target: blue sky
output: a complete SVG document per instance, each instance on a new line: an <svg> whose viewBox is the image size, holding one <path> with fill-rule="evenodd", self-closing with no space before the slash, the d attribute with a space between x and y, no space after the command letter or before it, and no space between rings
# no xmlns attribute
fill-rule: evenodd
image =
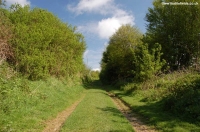
<svg viewBox="0 0 200 132"><path fill-rule="evenodd" d="M146 23L145 19L145 15L147 12L149 7L152 7L153 0L6 0L8 5L12 4L17 3L21 4L23 6L28 4L32 7L37 7L45 9L51 12L55 15L59 17L62 21L77 27L78 31L84 35L86 42L87 48L84 54L84 61L89 68L94 69L100 69L100 63L102 56L102 54L108 44L109 38L121 25L126 24L130 24L138 27L141 32L145 33L146 29L145 25Z"/></svg>

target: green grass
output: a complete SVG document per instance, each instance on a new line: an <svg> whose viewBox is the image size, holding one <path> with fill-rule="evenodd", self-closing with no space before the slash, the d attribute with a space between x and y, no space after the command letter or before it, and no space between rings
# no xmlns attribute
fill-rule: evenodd
<svg viewBox="0 0 200 132"><path fill-rule="evenodd" d="M156 128L160 131L169 132L188 132L190 131L195 132L200 131L200 121L196 118L185 116L185 112L174 113L173 111L166 109L165 102L167 99L172 97L175 95L179 95L179 90L186 89L191 86L195 88L199 86L199 83L195 81L199 81L199 75L195 73L189 72L176 72L171 74L163 75L139 84L131 83L121 87L123 90L112 90L114 93L127 103L131 107L133 111L139 114L147 124ZM194 98L184 98L176 100L178 104L185 105L181 102L185 101L185 104L189 99L189 101L193 99L195 101L196 98L193 95ZM167 107L172 109L176 107L172 107L173 101L171 105L170 102ZM185 109L186 108L181 106L175 110ZM189 95L191 93L186 92L185 95ZM174 89L177 89L173 95ZM189 97L183 95L180 97ZM198 112L199 108L195 107ZM192 89L188 91L193 91Z"/></svg>
<svg viewBox="0 0 200 132"><path fill-rule="evenodd" d="M29 131L34 132L42 131L45 126L44 121L52 118L56 117L57 113L65 109L69 106L80 97L80 95L85 89L80 85L68 85L68 81L61 81L54 78L50 78L45 81L31 81L21 78L11 78L9 79L4 77L0 77L0 131L3 132L13 131L16 132L25 132Z"/></svg>
<svg viewBox="0 0 200 132"><path fill-rule="evenodd" d="M88 89L87 93L83 101L79 104L75 110L66 121L61 131L64 132L68 131L73 132L123 132L129 132L133 131L132 127L128 121L127 120L116 107L111 99L106 93L104 90L98 89Z"/></svg>
<svg viewBox="0 0 200 132"><path fill-rule="evenodd" d="M124 101L130 105L133 111L137 113L143 117L143 121L150 125L151 126L155 126L158 130L166 132L187 132L192 131L197 132L195 131L200 131L200 126L197 124L190 121L186 119L181 118L173 114L166 111L163 111L161 102L153 102L149 103L141 101L144 99L140 94L139 96L139 94L131 96L123 95L121 94L120 96Z"/></svg>
<svg viewBox="0 0 200 132"><path fill-rule="evenodd" d="M17 132L29 132L27 131L36 132L44 130L46 120L56 117L57 113L62 111L72 104L86 91L86 95L83 101L78 106L72 115L66 121L61 131L80 132L88 132L99 131L106 132L110 131L121 132L133 131L131 126L116 107L109 96L106 94L105 90L113 92L127 103L132 108L134 112L138 113L148 125L153 126L160 131L169 132L183 132L194 131L192 132L200 131L200 124L199 117L192 118L188 118L189 114L185 116L185 113L178 113L179 110L184 109L183 111L191 113L194 112L190 115L199 115L199 96L200 92L199 88L200 84L200 75L192 72L177 72L153 78L142 83L130 83L120 88L123 90L113 90L113 87L105 87L104 91L98 81L96 81L91 85L86 85L88 89L87 90L79 84L73 85L72 81L68 80L60 80L53 78L49 78L45 81L30 81L21 77L16 78L16 73L10 68L6 66L0 66L0 132L6 132L10 131ZM177 114L166 109L166 99L170 108L177 108ZM173 107L171 106L175 100L177 102ZM188 108L183 107L185 104L186 101Z"/></svg>

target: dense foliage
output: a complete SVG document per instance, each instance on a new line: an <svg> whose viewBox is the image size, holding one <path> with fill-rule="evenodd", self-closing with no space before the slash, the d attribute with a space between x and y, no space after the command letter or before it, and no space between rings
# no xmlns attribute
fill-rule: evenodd
<svg viewBox="0 0 200 132"><path fill-rule="evenodd" d="M154 77L142 83L130 83L126 85L121 87L124 91L115 90L116 95L117 95L131 107L133 111L143 116L146 122L148 118L148 123L153 126L159 131L171 132L194 131L200 131L200 113L199 115L200 107L200 77L199 73L195 72L192 69L191 71L187 70L188 71L176 71L172 73Z"/></svg>
<svg viewBox="0 0 200 132"><path fill-rule="evenodd" d="M183 117L184 116L190 117L191 119L200 120L200 112L199 114L200 106L200 97L199 99L200 93L200 76L198 75L189 75L191 76L187 76L183 79L179 80L175 83L169 88L170 94L165 101L164 109L172 112L175 114L179 115L181 113Z"/></svg>
<svg viewBox="0 0 200 132"><path fill-rule="evenodd" d="M199 67L199 55L200 27L199 19L200 17L200 5L198 4L199 0L190 0L184 3L190 3L187 5L174 5L169 3L182 3L185 1L177 0L154 0L152 9L150 7L146 15L147 25L147 32L142 36L139 32L129 25L125 25L120 28L110 39L109 44L106 50L103 54L102 62L101 63L102 71L100 75L101 80L106 83L126 80L137 81L143 81L151 77L160 71L160 69L165 70L176 70L181 69L188 68L192 66L198 69Z"/></svg>
<svg viewBox="0 0 200 132"><path fill-rule="evenodd" d="M12 30L13 25L11 23L8 17L9 12L7 10L0 8L0 63L1 65L3 61L12 59L13 57L12 47L10 46L9 41L13 35ZM0 2L0 7L1 5L1 0Z"/></svg>
<svg viewBox="0 0 200 132"><path fill-rule="evenodd" d="M149 9L146 15L147 25L147 32L142 36L140 32L136 28L129 25L125 25L118 29L116 33L110 38L109 44L106 50L103 54L101 65L102 70L100 76L101 82L109 84L122 82L124 83L120 83L120 88L124 89L126 92L137 96L137 93L143 93L138 96L143 97L140 101L147 102L157 102L157 106L161 111L170 112L176 115L190 119L195 122L200 120L200 113L199 115L200 107L200 97L199 99L200 91L199 89L200 83L199 75L193 71L188 74L187 72L182 74L176 74L180 69L188 71L194 68L190 68L195 66L195 71L199 71L200 39L200 25L199 21L200 17L200 0L189 0L185 1L181 0L154 0L153 7ZM179 4L181 2L190 3L190 5L173 5L168 2ZM159 71L167 70L167 72L160 73ZM173 78L169 77L176 76ZM141 111L142 107L139 111ZM153 76L158 75L160 76Z"/></svg>
<svg viewBox="0 0 200 132"><path fill-rule="evenodd" d="M10 68L7 64L3 63L5 64L0 65L0 132L7 132L11 131L18 132L33 131L37 132L43 130L46 124L44 122L50 118L55 117L58 113L58 112L62 111L73 104L80 96L84 92L84 87L80 85L74 85L74 79L73 81L57 79L53 77L50 77L45 80L32 81L22 77L15 76L16 72Z"/></svg>
<svg viewBox="0 0 200 132"><path fill-rule="evenodd" d="M175 70L183 68L187 68L188 66L195 65L199 64L199 57L200 25L199 21L200 17L200 5L195 5L196 2L200 3L200 0L188 0L184 3L193 3L193 5L165 5L161 3L167 3L171 2L174 3L185 2L182 0L155 0L153 3L153 8L149 8L149 10L146 15L146 19L148 23L147 26L147 32L144 37L143 41L148 44L150 48L156 43L160 43L162 47L162 51L163 55L162 58L166 60L169 67L170 65L171 70Z"/></svg>
<svg viewBox="0 0 200 132"><path fill-rule="evenodd" d="M123 26L119 28L117 32L110 38L109 44L106 50L103 54L103 57L101 62L101 66L102 70L101 69L100 79L101 79L103 83L115 83L115 82L124 80L127 81L131 81L135 80L140 81L145 80L149 78L153 75L157 73L162 67L164 63L164 61L161 62L160 58L161 54L160 52L161 48L159 44L155 44L153 48L149 50L147 44L142 43L141 38L142 38L142 34L138 31L138 29L130 25L123 25Z"/></svg>
<svg viewBox="0 0 200 132"><path fill-rule="evenodd" d="M37 8L31 8L28 6L12 5L9 10L3 7L4 2L0 0L0 131L4 132L11 131L42 131L44 126L43 122L52 116L57 115L57 113L70 106L73 102L79 98L85 87L79 85L81 75L82 75L85 68L83 61L83 54L86 47L83 35L77 32L76 28L66 23L61 22L58 18L51 13L45 10Z"/></svg>
<svg viewBox="0 0 200 132"><path fill-rule="evenodd" d="M149 77L149 80L146 80L139 83L129 83L120 87L125 90L127 94L132 94L141 97L140 100L148 104L144 108L146 107L150 109L148 103L154 103L155 110L161 111L165 113L170 112L177 116L181 117L181 119L188 119L194 123L200 121L200 113L199 115L200 105L200 92L199 88L200 84L199 74L188 70L190 67L195 66L195 68L199 68L199 57L200 25L199 21L200 15L200 5L165 5L161 2L167 3L184 2L179 0L154 0L153 4L153 8L149 8L149 12L146 14L147 26L147 31L142 39L143 44L136 48L142 47L144 48L137 53L135 49L136 60L140 60L142 61L137 61L135 69L139 68L139 72L135 75L141 77L145 75L150 75L147 73L151 71L148 65L154 61L151 60L160 60L160 58L147 59L148 57L148 53L155 56L157 55L162 59L166 60L167 68L169 65L171 71L182 69L186 70L187 72L175 72L168 74L162 73L162 76L154 76ZM199 1L187 0L188 4L190 2L194 4ZM159 69L164 65L158 65L157 68ZM141 56L142 59L137 59L137 56ZM156 111L146 110L150 113ZM156 64L165 64L159 62ZM141 107L138 111L142 111ZM163 55L160 53L162 51ZM134 97L131 98L134 100Z"/></svg>
<svg viewBox="0 0 200 132"><path fill-rule="evenodd" d="M114 81L125 78L129 78L134 76L134 73L131 71L135 68L134 61L134 54L135 48L138 44L139 45L142 35L135 27L131 27L130 25L120 27L117 32L110 38L109 45L108 45L106 50L103 54L103 56L101 64L101 69L102 69L100 77L102 81L114 82Z"/></svg>
<svg viewBox="0 0 200 132"><path fill-rule="evenodd" d="M66 77L72 77L80 73L84 69L83 56L84 51L86 47L83 35L77 32L76 28L66 23L61 22L58 18L51 13L45 10L37 8L30 9L29 6L12 5L9 11L2 9L1 14L7 14L0 17L6 17L3 19L1 19L0 26L3 30L4 34L0 33L1 40L4 42L4 48L9 40L9 46L12 50L11 54L8 47L6 52L0 54L6 56L9 63L13 65L16 70L24 75L28 78L34 80L49 77L47 76ZM6 26L1 24L6 22L3 21L8 21ZM12 54L12 58L8 60L8 59ZM10 25L12 25L12 31L10 27ZM1 46L2 48L2 41Z"/></svg>

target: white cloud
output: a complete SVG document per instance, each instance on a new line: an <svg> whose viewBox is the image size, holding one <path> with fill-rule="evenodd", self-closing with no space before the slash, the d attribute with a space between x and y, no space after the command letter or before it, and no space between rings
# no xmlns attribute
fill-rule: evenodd
<svg viewBox="0 0 200 132"><path fill-rule="evenodd" d="M94 38L94 34L98 35L101 39L110 39L108 38L114 34L118 29L119 27L123 25L128 24L134 25L134 19L133 15L127 13L122 15L121 14L117 14L114 16L100 20L101 21L91 22L81 26L78 26L78 31L82 32L84 34L92 34L89 36L93 36Z"/></svg>
<svg viewBox="0 0 200 132"><path fill-rule="evenodd" d="M78 15L80 15L84 13L88 13L97 15L101 15L101 20L94 20L83 25L78 26L78 30L84 34L87 38L89 40L94 39L97 35L99 40L100 39L105 39L106 41L117 31L119 27L125 24L129 24L134 25L134 17L132 13L122 9L115 2L115 0L79 0L79 4L73 5L74 4L67 5L68 10L77 14ZM104 48L97 51L91 50L87 50L84 54L84 61L87 65L92 67L89 68L96 69L100 69L100 64L99 64L101 60L103 51L104 51L106 46L108 45L105 42L104 47ZM96 17L94 18L98 18L100 17ZM102 18L103 15L104 18Z"/></svg>
<svg viewBox="0 0 200 132"><path fill-rule="evenodd" d="M19 4L23 6L32 4L29 2L31 1L25 0L6 0L6 3L9 5L18 3L16 4Z"/></svg>
<svg viewBox="0 0 200 132"><path fill-rule="evenodd" d="M120 16L116 17L115 16L113 17L101 20L98 24L97 30L100 37L104 39L107 39L114 34L119 27L125 24L129 24L133 25L134 24L133 20L134 22L134 17L131 15L125 14L127 15L122 16L118 15Z"/></svg>
<svg viewBox="0 0 200 132"><path fill-rule="evenodd" d="M107 39L115 33L118 28L123 25L128 24L134 25L134 16L130 13L129 13L124 10L120 9L115 6L114 10L113 11L112 17L106 18L107 19L102 19L102 20L98 22L98 26L97 29L98 33L101 38Z"/></svg>
<svg viewBox="0 0 200 132"><path fill-rule="evenodd" d="M97 30L100 37L103 38L108 39L120 26L119 20L117 18L113 17L111 18L109 18L101 20L98 24Z"/></svg>
<svg viewBox="0 0 200 132"><path fill-rule="evenodd" d="M71 5L67 5L68 10L73 11L71 12L76 12L78 14L82 14L84 12L98 12L102 14L107 14L107 10L112 8L112 4L113 0L80 0L80 2L75 6Z"/></svg>
<svg viewBox="0 0 200 132"><path fill-rule="evenodd" d="M102 69L98 68L93 68L92 71L100 71Z"/></svg>
<svg viewBox="0 0 200 132"><path fill-rule="evenodd" d="M97 34L100 38L105 39L110 39L108 38L114 34L119 27L125 24L129 24L134 25L134 18L133 14L119 8L114 2L114 0L80 0L80 1L76 6L68 5L68 9L71 11L78 13L76 14L81 14L85 12L98 13L102 15L109 15L110 17L105 18L99 21L93 22L88 23L85 25L80 26L79 29L85 33L88 33Z"/></svg>

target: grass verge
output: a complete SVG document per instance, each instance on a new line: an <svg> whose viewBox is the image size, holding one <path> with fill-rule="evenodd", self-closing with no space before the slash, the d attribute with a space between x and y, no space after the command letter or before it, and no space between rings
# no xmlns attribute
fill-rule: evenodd
<svg viewBox="0 0 200 132"><path fill-rule="evenodd" d="M21 78L6 78L1 76L0 79L0 131L3 132L13 131L16 132L24 132L28 131L35 132L41 131L44 129L45 125L44 121L52 118L56 117L57 113L63 110L70 105L80 97L80 95L85 89L80 85L69 86L67 81L61 81L54 78L50 78L45 81L31 81Z"/></svg>
<svg viewBox="0 0 200 132"><path fill-rule="evenodd" d="M199 107L197 107L199 103L198 99L199 99L197 95L199 91L199 75L195 73L187 72L177 72L175 73L161 76L147 81L143 83L138 84L134 83L121 86L122 90L111 90L119 97L131 107L133 111L137 113L143 117L143 121L150 125L156 127L159 131L170 132L177 132L200 131L200 123L198 117L190 116L185 116L187 112L199 111ZM175 108L176 112L173 112ZM194 105L195 107L197 109L194 109ZM178 112L181 110L183 112ZM169 104L169 100L171 101Z"/></svg>
<svg viewBox="0 0 200 132"><path fill-rule="evenodd" d="M74 112L70 116L65 123L62 129L60 130L63 132L67 131L74 132L121 132L125 132L129 131L129 132L133 131L131 124L128 121L121 113L116 107L111 99L104 90L98 89L88 89L87 93L83 101L79 104Z"/></svg>

